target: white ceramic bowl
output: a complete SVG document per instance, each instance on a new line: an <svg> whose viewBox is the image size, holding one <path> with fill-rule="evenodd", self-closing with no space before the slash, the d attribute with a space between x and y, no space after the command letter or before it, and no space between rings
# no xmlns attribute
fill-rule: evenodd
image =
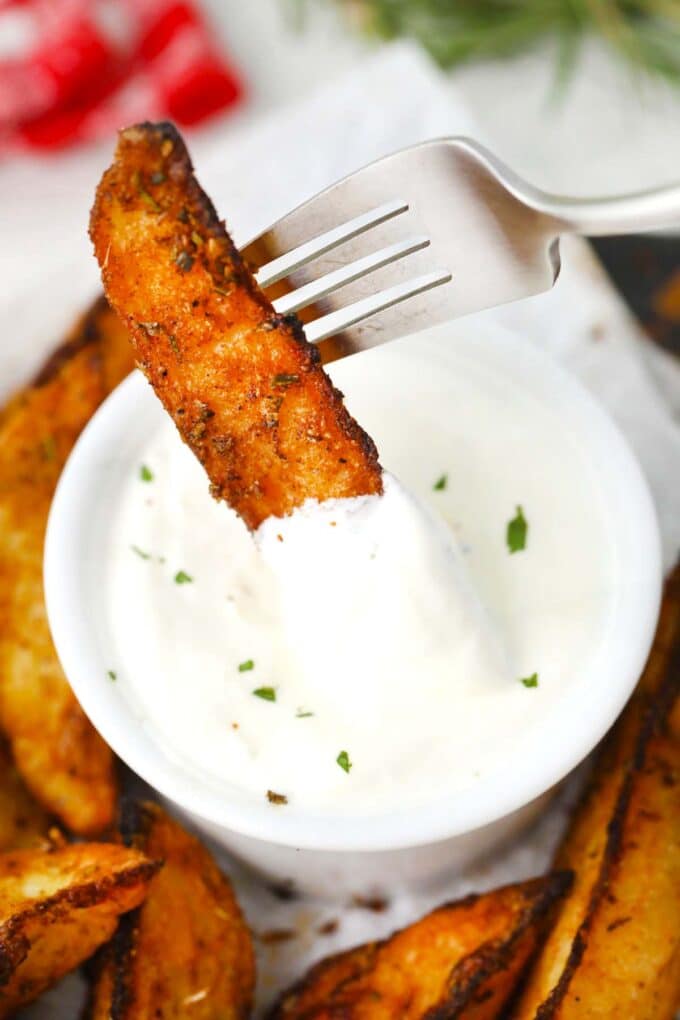
<svg viewBox="0 0 680 1020"><path fill-rule="evenodd" d="M415 359L441 356L447 345L464 344L467 356L492 362L510 383L525 388L529 397L547 402L583 449L604 505L611 508L610 537L620 583L613 596L605 634L588 662L579 665L578 680L563 696L558 708L535 733L521 735L511 766L470 790L408 810L354 818L286 813L202 782L165 754L138 720L116 685L102 682L108 668L106 619L103 612L101 556L120 479L138 463L138 452L159 414L155 397L139 373L130 377L112 394L85 430L65 468L52 505L45 550L45 591L50 624L61 663L85 711L112 748L131 768L227 848L277 880L291 880L308 890L333 895L435 881L513 834L540 809L551 789L589 753L619 714L643 668L653 636L661 590L660 542L651 498L639 468L618 430L587 392L548 356L492 324L463 322L438 329L427 337L401 343L401 350Z"/></svg>

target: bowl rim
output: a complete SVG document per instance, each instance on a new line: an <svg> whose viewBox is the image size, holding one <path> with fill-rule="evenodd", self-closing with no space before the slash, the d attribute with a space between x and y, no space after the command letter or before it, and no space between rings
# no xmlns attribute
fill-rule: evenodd
<svg viewBox="0 0 680 1020"><path fill-rule="evenodd" d="M467 327L484 334L491 344L513 348L521 357L522 378L540 384L540 394L561 410L565 408L588 438L588 452L599 464L598 478L616 512L617 535L627 530L628 542L619 539L617 557L625 556L627 583L617 590L616 622L609 625L609 680L596 686L586 707L566 698L560 705L559 731L569 739L549 739L556 727L552 725L542 741L534 734L532 742L542 744L541 767L519 757L492 785L483 777L476 787L404 810L354 816L274 811L265 803L233 801L167 755L135 719L130 706L112 684L101 684L106 668L96 653L89 613L79 593L82 586L78 566L82 558L81 526L87 527L98 496L89 482L94 466L121 430L135 428L141 399L155 399L140 373L134 372L113 391L86 426L64 467L51 507L45 540L44 585L47 613L55 647L65 673L86 714L116 754L159 793L212 826L269 843L309 850L343 852L390 851L440 842L487 827L531 803L559 782L588 755L619 715L642 671L652 642L661 599L662 579L661 541L653 501L641 468L617 426L586 388L557 361L514 332L490 322ZM435 335L452 326L430 331Z"/></svg>

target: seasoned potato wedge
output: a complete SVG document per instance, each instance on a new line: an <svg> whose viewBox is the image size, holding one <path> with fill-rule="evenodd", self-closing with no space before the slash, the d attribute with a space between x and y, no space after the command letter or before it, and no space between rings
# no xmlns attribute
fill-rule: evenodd
<svg viewBox="0 0 680 1020"><path fill-rule="evenodd" d="M87 1015L90 1020L172 1020L190 1016L194 1020L236 1020L249 1015L254 985L254 959L250 935L229 884L206 849L156 804L133 805L124 815L121 834L127 843L164 862L164 867L153 880L147 898L141 908L122 920L113 941L103 950L97 968Z"/></svg>
<svg viewBox="0 0 680 1020"><path fill-rule="evenodd" d="M28 791L11 759L7 746L0 739L0 853L13 849L45 846L49 844L50 817L34 799Z"/></svg>
<svg viewBox="0 0 680 1020"><path fill-rule="evenodd" d="M414 1020L427 1017L431 1020L492 1020L499 1015L544 931L552 907L569 885L570 873L554 873L546 877L506 887L442 907L383 942L362 946L320 962L294 987L285 993L270 1013L271 1020Z"/></svg>
<svg viewBox="0 0 680 1020"><path fill-rule="evenodd" d="M518 1020L590 1020L596 1018L636 1020L671 1020L680 1004L680 742L670 731L669 720L677 703L680 684L680 575L677 570L667 585L657 637L639 689L603 747L588 790L557 855L556 865L575 870L573 891L560 905L557 919L532 970L514 1017Z"/></svg>
<svg viewBox="0 0 680 1020"><path fill-rule="evenodd" d="M115 787L111 752L86 719L64 677L51 640L45 612L42 583L42 559L45 528L52 496L61 468L78 435L107 393L133 367L127 339L119 322L102 298L78 325L71 336L49 361L33 385L11 400L0 424L0 727L10 740L12 756L30 790L43 806L77 834L97 834L112 823L115 811Z"/></svg>
<svg viewBox="0 0 680 1020"><path fill-rule="evenodd" d="M381 491L382 479L374 445L348 413L320 363L316 349L306 342L298 320L277 316L240 257L209 200L196 181L185 145L172 124L144 124L127 128L120 135L115 161L101 179L89 226L108 299L126 323L140 365L183 437L206 469L215 497L225 499L254 529L269 515L283 516L309 498L348 497Z"/></svg>
<svg viewBox="0 0 680 1020"><path fill-rule="evenodd" d="M566 969L539 1016L563 1020L625 1017L629 1020L672 1020L680 1006L680 744L658 734L640 747L640 759L624 786L611 821L607 852L596 891L580 929L581 940L572 948Z"/></svg>
<svg viewBox="0 0 680 1020"><path fill-rule="evenodd" d="M0 855L0 1019L9 1016L22 1005L32 1000L87 958L113 934L119 916L139 905L158 866L138 851L109 844L80 844L50 851L26 850Z"/></svg>

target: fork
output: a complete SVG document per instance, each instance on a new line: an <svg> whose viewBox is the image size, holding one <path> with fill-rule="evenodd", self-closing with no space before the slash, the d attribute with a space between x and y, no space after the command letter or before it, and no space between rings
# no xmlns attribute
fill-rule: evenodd
<svg viewBox="0 0 680 1020"><path fill-rule="evenodd" d="M298 313L309 341L319 345L323 362L361 351L450 319L550 290L560 271L559 237L567 232L589 236L627 234L680 224L680 184L615 198L582 200L548 194L530 185L479 144L462 137L429 141L404 149L367 165L302 204L241 250L279 314Z"/></svg>

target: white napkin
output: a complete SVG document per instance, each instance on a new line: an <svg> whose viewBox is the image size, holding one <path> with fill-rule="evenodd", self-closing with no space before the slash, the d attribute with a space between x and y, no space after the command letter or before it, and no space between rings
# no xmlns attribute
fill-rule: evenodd
<svg viewBox="0 0 680 1020"><path fill-rule="evenodd" d="M446 134L476 134L464 107L453 100L450 81L444 90L436 73L419 53L404 44L383 51L347 77L294 108L235 132L230 128L211 140L204 139L194 152L199 176L218 208L225 212L237 242L244 242L304 198L371 159L415 141ZM605 404L636 451L653 490L663 533L666 566L672 563L680 547L680 430L670 408L680 406L680 374L660 352L647 355L638 329L583 242L571 240L563 245L564 266L560 280L553 292L504 309L483 313L505 322L564 361ZM259 943L261 1003L299 974L314 959L361 940L379 937L435 906L431 897L420 895L397 898L379 915L360 908L338 908L308 901L280 903L261 883L225 859L226 868L235 876L239 895L254 930L289 929L296 935L288 941ZM41 302L0 300L0 382L5 389L31 370L58 337L58 329L93 290L97 273L83 246L75 245L65 257L65 266L50 264L48 276L30 281ZM573 796L573 784L528 834L512 847L451 880L447 898L540 872L546 867L565 818L565 801ZM77 979L69 979L68 986L25 1013L34 1020L72 1018L80 991ZM96 159L91 183L78 214L83 224L102 160ZM333 918L340 922L336 934L318 935L318 926Z"/></svg>

